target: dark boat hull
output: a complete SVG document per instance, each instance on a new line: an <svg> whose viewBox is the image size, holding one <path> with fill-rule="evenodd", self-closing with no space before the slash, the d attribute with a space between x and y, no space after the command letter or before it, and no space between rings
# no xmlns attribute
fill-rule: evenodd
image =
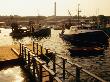
<svg viewBox="0 0 110 82"><path fill-rule="evenodd" d="M108 36L102 31L97 31L93 32L89 32L76 34L60 34L60 37L65 40L70 42L72 44L76 46L92 46L93 45L98 46L102 46L106 45L107 47L108 43Z"/></svg>
<svg viewBox="0 0 110 82"><path fill-rule="evenodd" d="M12 32L9 34L13 37L21 37L30 36L32 34L29 32Z"/></svg>
<svg viewBox="0 0 110 82"><path fill-rule="evenodd" d="M44 28L46 29L41 29L34 32L26 31L25 32L23 31L18 32L20 31L16 32L13 32L9 34L13 37L24 37L28 36L41 37L39 36L43 37L51 35L51 28Z"/></svg>
<svg viewBox="0 0 110 82"><path fill-rule="evenodd" d="M51 33L51 28L45 28L43 29L37 30L31 34L34 36L49 36Z"/></svg>
<svg viewBox="0 0 110 82"><path fill-rule="evenodd" d="M104 52L104 48L98 47L83 47L81 48L75 48L69 49L71 56L91 56L102 55Z"/></svg>
<svg viewBox="0 0 110 82"><path fill-rule="evenodd" d="M109 37L110 35L110 28L100 28L97 30L103 30Z"/></svg>

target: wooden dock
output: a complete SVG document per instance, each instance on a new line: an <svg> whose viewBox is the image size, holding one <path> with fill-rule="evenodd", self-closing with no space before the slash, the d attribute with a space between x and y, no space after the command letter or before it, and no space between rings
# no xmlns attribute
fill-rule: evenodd
<svg viewBox="0 0 110 82"><path fill-rule="evenodd" d="M8 60L17 59L18 57L12 50L12 48L18 46L16 45L12 45L8 46L1 46L0 49L0 61L4 61Z"/></svg>
<svg viewBox="0 0 110 82"><path fill-rule="evenodd" d="M0 46L0 61L3 61L15 59L19 58L19 55L17 53L16 55L14 51L13 53L13 49L15 49L19 54L20 50L20 47L18 42L17 44L5 46ZM32 49L32 44L26 44L26 46L30 49Z"/></svg>
<svg viewBox="0 0 110 82"><path fill-rule="evenodd" d="M16 63L20 63L22 61L18 60L20 56L20 47L19 42L18 44L5 46L0 46L0 69L4 68L5 66L12 65L19 65ZM43 76L47 76L45 75L49 76L49 73L44 70L48 70L48 67L47 69L44 65L45 69L44 68L41 70L45 71L43 72ZM26 47L32 50L33 46L32 48L32 44L25 44ZM45 77L47 78L43 78L42 81L45 82L49 80L49 77ZM50 71L51 70L49 70L49 71Z"/></svg>
<svg viewBox="0 0 110 82"><path fill-rule="evenodd" d="M24 44L26 45L19 43L14 45L6 46L1 46L0 49L0 65L4 63L2 62L8 62L6 61L14 60L16 64L18 61L16 60L20 58L23 60L18 63L26 62L25 63L24 65L23 65L25 69L26 69L30 72L33 77L34 78L38 80L35 82L64 82L69 81L69 77L67 77L67 75L68 73L70 77L71 76L73 80L71 81L80 82L81 80L81 76L82 72L88 75L89 75L89 79L95 80L93 81L95 82L99 81L102 82L106 82L106 81L97 76L82 68L82 67L75 63L73 63L64 58L65 57L59 56L55 53L53 53L53 58L48 61L51 61L49 65L47 67L47 63L42 60L41 58L37 58L40 57L37 55L42 55L44 57L43 55L49 54L48 49L43 48L43 46L42 46L37 43L34 43L34 42L30 44ZM69 64L72 69L76 68L75 69L76 73L73 75L74 72L68 72L70 71L66 68L69 66ZM61 62L55 62L60 59ZM61 73L62 74L59 74L59 68ZM58 76L60 75L60 77Z"/></svg>

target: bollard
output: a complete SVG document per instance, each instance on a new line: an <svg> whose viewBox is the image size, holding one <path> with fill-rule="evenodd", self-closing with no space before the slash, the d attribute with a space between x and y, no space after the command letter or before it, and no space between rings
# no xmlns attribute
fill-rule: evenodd
<svg viewBox="0 0 110 82"><path fill-rule="evenodd" d="M82 68L83 67L78 67L77 65L76 70L76 82L80 82L80 71Z"/></svg>

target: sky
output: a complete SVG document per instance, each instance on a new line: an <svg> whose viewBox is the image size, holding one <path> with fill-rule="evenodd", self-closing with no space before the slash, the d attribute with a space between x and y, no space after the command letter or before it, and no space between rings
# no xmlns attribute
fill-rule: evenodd
<svg viewBox="0 0 110 82"><path fill-rule="evenodd" d="M69 15L68 10L70 11L72 16L77 15L78 5L79 3L80 5L79 7L81 11L80 15L82 16L86 16L101 15L110 16L110 9L109 4L110 6L110 0L0 0L0 15L6 16L7 14L8 16L11 15L28 16L39 16L37 15L46 16L50 16L54 15L54 2L56 2L56 15L59 16L67 16Z"/></svg>

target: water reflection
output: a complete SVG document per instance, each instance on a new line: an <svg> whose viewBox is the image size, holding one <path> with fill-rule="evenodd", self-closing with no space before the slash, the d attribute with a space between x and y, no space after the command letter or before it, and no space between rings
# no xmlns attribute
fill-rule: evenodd
<svg viewBox="0 0 110 82"><path fill-rule="evenodd" d="M104 55L104 50L100 50L96 51L98 50L92 51L94 50L90 51L82 50L81 51L77 50L69 49L70 53L71 56L74 57L88 57L92 56L96 57L97 56Z"/></svg>
<svg viewBox="0 0 110 82"><path fill-rule="evenodd" d="M97 76L103 76L101 77L106 79L104 80L109 80L110 82L109 74L110 76L110 72L107 71L110 71L110 65L109 60L110 62L110 47L109 47L110 45L108 44L107 43L107 48L108 49L104 50L103 54L105 55L102 55L102 53L99 55L95 56L91 56L85 57L86 56L81 57L71 56L69 50L67 49L71 49L70 48L75 46L68 43L69 42L63 41L59 36L59 32L60 34L61 30L51 30L51 36L47 37L25 37L21 39L13 38L8 34L12 31L9 29L2 29L1 33L0 34L1 38L0 36L0 46L5 45L17 44L15 43L19 41L23 43L25 43L23 44L29 43L33 41L35 41L42 45L46 48L48 48L52 50L53 51L58 52L56 53L60 54L72 62L78 63L80 65L84 68L95 74L99 75ZM19 68L21 67L18 68L14 67L16 70L21 71L22 71L21 75L18 77L14 77L14 79L17 78L21 78L21 82L27 82L24 74L23 75L23 71ZM1 77L3 76L1 75L4 73L0 73L0 79L5 79ZM6 82L6 80L4 81L0 81L1 82ZM8 75L5 77L8 78ZM12 78L9 75L10 79ZM13 75L14 75L14 74L10 73ZM16 72L14 72L15 73L16 75ZM15 82L16 82L16 81L12 81ZM11 79L13 80L13 78ZM12 82L11 80L10 82Z"/></svg>
<svg viewBox="0 0 110 82"><path fill-rule="evenodd" d="M4 68L6 69L0 71L0 82L29 82L29 78L28 80L25 74L26 73L21 72L24 71L19 67L21 66L15 66L11 68L6 68L8 69Z"/></svg>

